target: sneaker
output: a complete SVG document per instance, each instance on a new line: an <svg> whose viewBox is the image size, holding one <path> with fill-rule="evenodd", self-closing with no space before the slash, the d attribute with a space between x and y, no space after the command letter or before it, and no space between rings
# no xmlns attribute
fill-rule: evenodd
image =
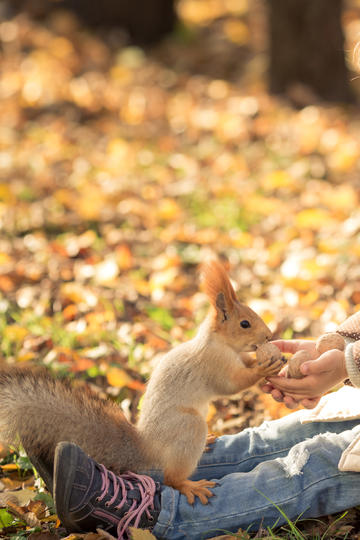
<svg viewBox="0 0 360 540"><path fill-rule="evenodd" d="M58 517L68 532L81 532L94 531L98 528L103 529L119 539L127 538L126 532L129 526L151 530L154 526L160 512L160 484L154 481L151 477L130 472L117 476L103 465L96 462L88 456L75 443L61 442L56 446L54 468L54 500Z"/></svg>

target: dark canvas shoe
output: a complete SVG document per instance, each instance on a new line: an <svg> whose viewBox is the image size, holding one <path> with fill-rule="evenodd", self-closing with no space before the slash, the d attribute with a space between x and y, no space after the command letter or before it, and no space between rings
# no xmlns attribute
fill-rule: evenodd
<svg viewBox="0 0 360 540"><path fill-rule="evenodd" d="M151 529L155 524L160 511L160 484L155 482L150 476L128 473L117 476L102 465L97 463L89 457L74 443L62 442L57 445L55 453L54 474L54 497L55 505L59 519L69 532L95 531L98 527L121 539L127 538L126 531L129 526L147 529Z"/></svg>

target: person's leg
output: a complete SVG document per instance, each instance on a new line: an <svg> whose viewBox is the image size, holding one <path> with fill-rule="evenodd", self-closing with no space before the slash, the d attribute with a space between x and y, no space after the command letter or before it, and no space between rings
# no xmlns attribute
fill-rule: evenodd
<svg viewBox="0 0 360 540"><path fill-rule="evenodd" d="M339 472L337 465L343 451L354 438L354 431L360 432L360 426L338 434L328 432L320 434L296 444L284 455L281 451L280 456L260 463L248 472L233 472L218 480L218 486L212 489L215 495L205 507L197 501L193 507L187 503L186 498L171 488L163 486L161 498L161 511L153 531L156 538L173 540L189 538L197 540L213 537L225 530L235 532L240 528L255 531L260 527L271 527L282 524L286 521L275 505L279 506L290 519L314 517L333 513L360 504L359 473Z"/></svg>
<svg viewBox="0 0 360 540"><path fill-rule="evenodd" d="M237 434L219 437L214 444L210 445L209 451L203 454L196 470L192 475L192 479L206 479L221 478L226 475L235 472L246 472L251 470L259 463L279 457L285 456L294 445L321 433L330 432L338 433L350 429L359 424L359 420L335 422L319 422L308 424L301 424L300 420L307 411L302 410L290 414L278 420L264 422L261 426L246 429Z"/></svg>

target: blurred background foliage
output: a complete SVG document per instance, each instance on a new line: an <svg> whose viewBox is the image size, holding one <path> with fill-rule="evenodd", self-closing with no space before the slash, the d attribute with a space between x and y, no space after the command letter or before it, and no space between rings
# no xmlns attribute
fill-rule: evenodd
<svg viewBox="0 0 360 540"><path fill-rule="evenodd" d="M360 1L328 1L321 17L333 22L325 42L331 51L334 35L337 60L322 56L322 67L330 86L346 92L335 100L307 80L309 73L286 71L286 62L274 67L274 55L279 37L284 49L290 36L275 34L288 5L296 12L300 2L272 2L237 0L182 0L176 3L151 0L120 4L124 12L114 13L111 0L101 3L101 17L92 2L0 1L1 78L0 129L0 318L2 362L42 363L59 376L72 376L79 385L89 381L99 392L116 398L131 419L154 361L172 345L190 337L206 312L206 300L198 288L196 269L202 260L215 255L226 261L241 298L258 312L278 337L315 336L332 329L360 307L359 117L356 48L360 33ZM282 407L253 390L240 400L219 400L211 412L209 422L216 432L233 431L285 413ZM292 63L311 62L316 55L312 25L325 5L301 0L304 16L296 31L299 46ZM272 71L288 74L286 84L274 94ZM345 39L340 51L336 39Z"/></svg>
<svg viewBox="0 0 360 540"><path fill-rule="evenodd" d="M336 328L345 318L360 309L360 134L358 57L360 36L360 1L256 0L155 0L84 2L80 0L1 0L0 5L1 80L0 91L0 351L1 363L43 364L58 377L70 377L76 385L90 384L100 395L117 400L129 419L135 418L139 400L153 365L170 346L190 338L207 311L206 299L198 287L197 265L215 255L226 263L240 297L264 318L276 337L313 337ZM26 505L2 500L0 518L5 538L49 534L47 527L56 522L45 494L34 491L25 456L13 454L2 462L1 490L27 486L42 499ZM253 388L237 398L217 400L209 412L209 428L219 434L232 432L290 412ZM341 520L342 539L356 528L357 514L352 512L347 523ZM321 538L336 520L330 517Z"/></svg>

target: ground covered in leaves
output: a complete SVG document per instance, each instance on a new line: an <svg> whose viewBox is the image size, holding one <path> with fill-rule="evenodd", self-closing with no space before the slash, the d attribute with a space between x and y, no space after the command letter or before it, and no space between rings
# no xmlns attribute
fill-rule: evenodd
<svg viewBox="0 0 360 540"><path fill-rule="evenodd" d="M2 83L0 141L0 351L2 363L43 364L56 376L72 378L77 385L89 384L102 395L116 400L132 421L149 373L161 354L171 346L191 337L207 310L205 296L198 290L197 269L200 262L215 255L226 260L241 298L262 316L277 337L315 336L332 329L360 307L360 159L360 115L357 108L307 102L307 93L295 88L297 108L288 100L268 96L264 74L266 58L266 28L262 2L254 2L250 10L246 2L185 0L178 5L183 24L166 41L146 52L130 44L123 30L90 32L68 13L59 12L40 24L22 13L0 23ZM32 474L28 459L3 451L0 518L3 538L56 538L60 535L49 497ZM209 427L217 434L234 432L288 412L253 388L238 399L219 400L210 410ZM355 509L339 521L334 516L303 527L300 538L356 538L358 515ZM360 26L356 2L345 12L347 43L350 50ZM301 534L290 530L278 532L281 538Z"/></svg>

